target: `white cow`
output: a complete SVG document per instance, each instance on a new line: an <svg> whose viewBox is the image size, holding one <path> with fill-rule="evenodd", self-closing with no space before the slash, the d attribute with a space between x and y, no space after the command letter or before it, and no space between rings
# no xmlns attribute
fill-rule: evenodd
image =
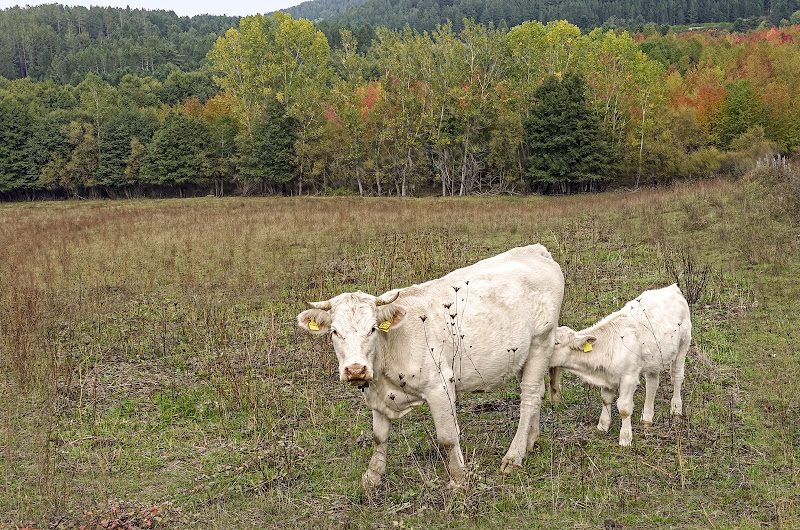
<svg viewBox="0 0 800 530"><path fill-rule="evenodd" d="M340 380L360 387L373 414L374 453L362 478L363 488L369 489L379 486L386 467L387 442L392 420L400 418L419 405L427 403L434 421L438 439L447 451L451 486L461 485L465 478L465 462L459 442L459 426L456 414L456 393L462 391L487 391L516 376L521 386L521 408L518 429L500 469L507 473L520 466L539 434L539 412L544 390L543 378L548 369L564 290L564 281L561 269L544 246L538 244L517 248L450 273L442 278L385 293L378 297L359 292L341 294L327 301L308 303L312 307L297 316L299 326L315 335L330 335L339 363Z"/></svg>
<svg viewBox="0 0 800 530"><path fill-rule="evenodd" d="M620 392L617 405L622 421L619 440L621 446L630 446L632 439L631 416L633 412L633 397L641 373L645 374L646 394L641 420L646 427L652 424L655 394L659 384L659 373L670 366L673 386L671 414L677 416L682 414L681 386L684 379L684 363L691 339L691 323L688 303L676 284L660 289L646 291L620 309L589 328L578 332L564 326L557 328L555 347L551 361L550 380L551 400L555 405L559 399L561 370L565 369L576 374L590 384L600 387L603 407L597 428L607 433L610 425L610 407L616 391Z"/></svg>

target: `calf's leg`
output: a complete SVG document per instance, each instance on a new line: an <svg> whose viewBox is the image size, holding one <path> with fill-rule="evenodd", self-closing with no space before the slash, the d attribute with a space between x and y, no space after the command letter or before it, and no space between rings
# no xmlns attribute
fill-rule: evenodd
<svg viewBox="0 0 800 530"><path fill-rule="evenodd" d="M550 377L549 382L550 397L551 403L554 407L560 403L561 379L563 373L563 369L558 367L551 367L549 370Z"/></svg>
<svg viewBox="0 0 800 530"><path fill-rule="evenodd" d="M652 424L654 412L654 403L657 390L659 385L660 379L658 372L645 374L645 387L646 391L644 404L641 419L643 426L648 427Z"/></svg>
<svg viewBox="0 0 800 530"><path fill-rule="evenodd" d="M603 405L597 427L599 431L608 432L611 421L611 407L613 403L615 395L614 391L606 388L601 388L601 400Z"/></svg>
<svg viewBox="0 0 800 530"><path fill-rule="evenodd" d="M678 355L673 361L671 368L671 377L673 388L673 396L671 402L671 415L676 416L682 415L682 403L681 390L684 377L685 360L689 345L688 339L681 344Z"/></svg>
<svg viewBox="0 0 800 530"><path fill-rule="evenodd" d="M620 384L619 395L617 402L619 412L622 419L620 432L619 445L624 446L630 446L632 441L632 431L631 418L633 411L634 404L633 397L638 381L638 376L628 379L623 379Z"/></svg>

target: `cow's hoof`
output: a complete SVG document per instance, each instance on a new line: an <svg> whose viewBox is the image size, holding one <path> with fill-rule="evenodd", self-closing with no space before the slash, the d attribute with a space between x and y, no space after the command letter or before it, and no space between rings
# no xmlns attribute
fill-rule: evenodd
<svg viewBox="0 0 800 530"><path fill-rule="evenodd" d="M465 491L466 489L466 482L464 481L459 482L455 480L450 480L448 484L448 489L452 490L453 491Z"/></svg>
<svg viewBox="0 0 800 530"><path fill-rule="evenodd" d="M361 480L361 484L363 489L368 492L372 491L380 487L382 483L382 479L380 475L369 470L364 473Z"/></svg>
<svg viewBox="0 0 800 530"><path fill-rule="evenodd" d="M652 422L646 422L645 421L641 422L641 424L644 429L648 429L652 426Z"/></svg>
<svg viewBox="0 0 800 530"><path fill-rule="evenodd" d="M501 465L500 470L503 474L510 474L522 468L521 463L517 463L510 459L504 458L504 459Z"/></svg>

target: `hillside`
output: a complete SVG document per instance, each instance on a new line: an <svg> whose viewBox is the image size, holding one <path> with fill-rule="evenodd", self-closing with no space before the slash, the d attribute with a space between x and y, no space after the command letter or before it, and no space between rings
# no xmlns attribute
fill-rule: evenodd
<svg viewBox="0 0 800 530"><path fill-rule="evenodd" d="M60 84L78 84L90 71L115 84L126 74L149 75L163 81L175 70L188 72L199 69L217 38L240 23L238 17L204 15L182 18L172 11L123 8L50 5L0 10L0 76L9 79L51 80ZM776 2L761 0L708 1L672 0L665 2L626 0L611 2L588 0L527 2L522 0L355 0L315 0L284 10L294 18L314 21L334 48L341 46L339 28L348 28L356 35L361 53L365 53L375 36L373 28L401 29L407 25L419 31L430 31L449 20L459 31L465 18L496 27L511 28L531 19L543 22L565 19L583 29L604 25L608 28L622 26L636 30L643 24L676 25L711 23L729 23L736 32L754 29L762 23L775 26L800 22L800 0L783 0Z"/></svg>
<svg viewBox="0 0 800 530"><path fill-rule="evenodd" d="M220 35L240 22L238 17L202 15L193 17L180 17L172 11L123 8L69 6L52 4L25 8L14 7L0 11L0 76L10 79L52 80L62 84L80 82L88 71L104 77L118 79L126 73L152 75L163 81L172 70L178 68L185 72L200 68L208 51Z"/></svg>
<svg viewBox="0 0 800 530"><path fill-rule="evenodd" d="M607 22L614 26L621 24L631 26L638 24L678 25L745 21L766 16L769 23L776 26L789 19L800 7L800 0L783 0L777 3L766 0L672 0L662 1L620 0L612 2L600 0L540 0L531 2L523 0L368 0L340 14L331 16L328 22L359 27L365 24L400 29L407 25L420 31L432 31L438 25L450 19L458 29L465 17L480 23L509 28L530 20L536 20L544 23L554 20L567 20L583 29L597 27ZM310 8L318 2L310 2Z"/></svg>
<svg viewBox="0 0 800 530"><path fill-rule="evenodd" d="M310 0L287 9L281 10L291 15L294 18L304 18L312 21L316 21L326 19L337 14L345 12L363 3L365 0Z"/></svg>

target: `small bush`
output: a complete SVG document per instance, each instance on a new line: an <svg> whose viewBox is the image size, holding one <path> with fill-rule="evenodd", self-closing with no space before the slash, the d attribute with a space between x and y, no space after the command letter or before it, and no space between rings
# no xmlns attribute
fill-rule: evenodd
<svg viewBox="0 0 800 530"><path fill-rule="evenodd" d="M773 196L773 210L775 214L786 213L797 217L800 206L800 173L797 160L790 161L785 158L771 155L758 161L756 166L747 176L747 180L756 182L765 188L767 192Z"/></svg>
<svg viewBox="0 0 800 530"><path fill-rule="evenodd" d="M710 276L711 270L709 266L698 264L692 254L686 249L682 249L665 258L665 266L667 274L678 284L687 301L691 305L695 305L703 296Z"/></svg>
<svg viewBox="0 0 800 530"><path fill-rule="evenodd" d="M731 142L730 150L722 158L720 171L726 175L737 178L742 176L760 165L765 160L770 160L778 156L780 149L779 145L775 142L765 138L763 128L759 126L754 126Z"/></svg>

